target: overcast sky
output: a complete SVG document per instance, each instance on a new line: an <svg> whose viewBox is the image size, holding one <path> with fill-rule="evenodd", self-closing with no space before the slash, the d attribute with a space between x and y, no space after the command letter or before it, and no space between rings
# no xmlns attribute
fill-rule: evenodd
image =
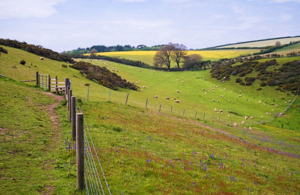
<svg viewBox="0 0 300 195"><path fill-rule="evenodd" d="M300 10L300 0L0 0L0 38L6 38L18 40L52 49L59 52L75 49L79 47L89 47L93 45L104 45L109 46L118 44L122 45L129 44L135 46L142 44L149 46L158 44L177 43L185 44L189 48L201 48L230 43L285 36L293 36L300 35L300 24L299 20Z"/></svg>

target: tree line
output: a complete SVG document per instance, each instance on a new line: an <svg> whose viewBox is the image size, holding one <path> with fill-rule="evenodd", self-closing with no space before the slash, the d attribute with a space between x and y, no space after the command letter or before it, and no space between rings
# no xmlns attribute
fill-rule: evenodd
<svg viewBox="0 0 300 195"><path fill-rule="evenodd" d="M11 47L24 50L25 51L41 56L49 58L53 60L68 62L72 63L74 62L69 56L61 54L57 52L50 50L52 49L43 48L43 46L39 45L27 44L29 43L24 42L20 42L16 40L4 39L0 38L0 45L8 46Z"/></svg>
<svg viewBox="0 0 300 195"><path fill-rule="evenodd" d="M95 45L90 47L84 48L79 48L69 51L65 51L62 53L66 54L73 55L92 53L105 52L126 51L156 51L160 49L160 48L164 46L164 44L160 45L148 46L142 44L137 46L126 45L122 46L122 45L111 46L99 45Z"/></svg>

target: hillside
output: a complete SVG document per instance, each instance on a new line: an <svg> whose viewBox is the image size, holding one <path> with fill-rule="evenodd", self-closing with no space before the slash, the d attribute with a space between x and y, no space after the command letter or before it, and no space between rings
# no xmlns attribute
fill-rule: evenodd
<svg viewBox="0 0 300 195"><path fill-rule="evenodd" d="M206 60L218 60L222 58L232 58L237 57L241 55L245 55L254 53L260 51L255 49L251 50L245 49L246 50L241 49L243 50L228 50L208 51L188 51L188 55L195 54L200 54L203 58L204 62ZM156 51L126 51L124 52L108 52L96 53L96 55L101 55L105 56L118 57L132 60L141 61L150 65L151 67L153 64L153 59L156 52ZM171 63L171 67L176 67L176 63L172 62Z"/></svg>
<svg viewBox="0 0 300 195"><path fill-rule="evenodd" d="M137 91L122 89L109 93L109 89L89 80L80 74L78 70L62 67L60 62L47 59L40 61L38 56L23 51L8 47L4 47L9 53L0 55L0 74L19 80L27 80L34 79L36 71L58 77L59 81L63 81L67 77L71 79L73 95L80 101L80 105L83 112L110 187L112 194L241 194L249 193L260 194L296 194L300 192L299 178L300 134L298 122L300 102L298 97L284 117L273 118L273 115L287 108L286 101L296 99L293 95L286 92L276 91L274 86L266 86L260 91L256 90L260 83L255 80L251 86L242 86L236 83L234 75L229 81L221 82L215 78L211 78L210 70L174 72L158 71L129 66L105 61L86 60L98 66L106 66L110 70L114 69L123 78L141 87ZM66 133L70 127L62 120L66 115L65 107L61 106L57 111ZM299 57L277 58L278 68L288 61L299 60ZM87 102L87 88L84 83L90 83L89 100ZM124 105L127 94L129 94L128 106ZM27 62L25 66L18 63L22 60ZM247 76L256 76L257 72L253 72ZM263 59L258 62L264 62L271 59ZM271 102L278 104L278 108L271 104ZM253 116L253 120L243 118ZM261 121L271 122L261 125ZM233 123L238 123L238 128L234 127ZM215 108L224 112L215 112ZM241 121L246 121L246 125L242 125ZM181 103L174 103L175 98ZM144 108L147 99L147 109ZM267 116L266 112L273 114Z"/></svg>
<svg viewBox="0 0 300 195"><path fill-rule="evenodd" d="M270 40L260 40L248 42L243 43L239 44L230 44L225 46L215 47L217 48L221 48L244 47L259 47L274 46L277 41L278 41L282 44L289 44L291 42L295 41L299 41L300 39L299 35L298 37L284 38L278 38L280 39L275 38Z"/></svg>

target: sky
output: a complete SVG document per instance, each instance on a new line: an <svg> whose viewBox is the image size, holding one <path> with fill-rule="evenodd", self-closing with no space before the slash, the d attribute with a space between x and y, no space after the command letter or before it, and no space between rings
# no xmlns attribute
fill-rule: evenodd
<svg viewBox="0 0 300 195"><path fill-rule="evenodd" d="M172 43L184 44L189 48L197 49L231 43L278 37L300 35L300 24L299 20L300 10L300 0L1 0L0 7L0 38L11 39L38 45L60 52L97 45L104 45L108 46L128 44L134 46L142 44L149 46Z"/></svg>

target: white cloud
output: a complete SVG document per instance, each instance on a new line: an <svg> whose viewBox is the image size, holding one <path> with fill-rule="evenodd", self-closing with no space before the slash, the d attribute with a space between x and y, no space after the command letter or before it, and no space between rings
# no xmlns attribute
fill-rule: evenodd
<svg viewBox="0 0 300 195"><path fill-rule="evenodd" d="M53 6L59 3L65 2L67 0L1 0L0 7L1 12L0 13L0 19L20 18L24 18L33 17L42 18L47 17L57 12L55 8Z"/></svg>
<svg viewBox="0 0 300 195"><path fill-rule="evenodd" d="M290 20L293 16L290 14L283 13L282 15L281 13L281 17L280 17L282 21L284 21L285 22Z"/></svg>

